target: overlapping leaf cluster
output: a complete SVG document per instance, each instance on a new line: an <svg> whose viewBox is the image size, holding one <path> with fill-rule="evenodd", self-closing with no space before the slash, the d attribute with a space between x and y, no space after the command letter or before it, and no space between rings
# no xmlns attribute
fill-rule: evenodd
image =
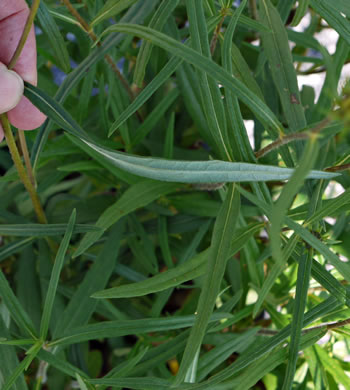
<svg viewBox="0 0 350 390"><path fill-rule="evenodd" d="M350 191L349 162L348 95L341 92L343 68L350 58L350 8L347 1L303 0L258 0L234 2L227 0L155 0L61 1L42 0L37 14L39 86L25 85L25 95L49 117L40 130L27 136L38 192L49 223L45 225L36 224L31 202L19 181L4 142L0 150L0 197L0 298L0 383L2 389L58 389L78 387L82 389L245 389L340 388L350 389L348 335L350 266L349 227ZM326 75L319 97L311 86L298 87L298 75L322 73ZM325 29L335 30L339 36L334 54L318 42L317 33ZM304 17L310 21L303 33L294 29ZM248 139L247 120L254 124L254 132Z"/></svg>

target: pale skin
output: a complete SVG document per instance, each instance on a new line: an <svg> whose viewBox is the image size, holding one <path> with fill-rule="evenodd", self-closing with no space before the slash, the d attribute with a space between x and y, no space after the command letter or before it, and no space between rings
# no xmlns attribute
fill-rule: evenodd
<svg viewBox="0 0 350 390"><path fill-rule="evenodd" d="M22 130L31 130L40 126L44 121L46 117L23 96L23 80L36 86L37 82L36 44L35 39L34 28L32 28L25 45L17 62L13 70L9 71L6 66L10 61L21 37L29 12L29 10L25 0L0 0L0 114L7 113L10 123L14 126ZM0 141L4 138L3 130L0 123Z"/></svg>

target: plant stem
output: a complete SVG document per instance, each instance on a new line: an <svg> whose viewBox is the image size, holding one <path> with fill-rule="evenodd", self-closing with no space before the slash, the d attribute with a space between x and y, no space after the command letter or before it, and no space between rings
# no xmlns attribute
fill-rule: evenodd
<svg viewBox="0 0 350 390"><path fill-rule="evenodd" d="M219 35L222 27L223 21L224 23L225 17L226 15L224 14L216 28L211 41L210 44L210 52L213 57L213 53L214 54L218 38Z"/></svg>
<svg viewBox="0 0 350 390"><path fill-rule="evenodd" d="M302 334L305 334L316 329L327 328L325 329L330 330L346 326L346 325L350 325L350 319L346 319L346 320L335 322L324 323L308 328L302 330ZM258 334L264 336L274 336L278 334L279 332L278 330L268 329L262 329L258 331Z"/></svg>
<svg viewBox="0 0 350 390"><path fill-rule="evenodd" d="M47 220L43 209L41 205L40 200L36 191L31 181L28 176L24 166L21 160L11 129L8 119L6 114L1 114L0 118L3 129L7 143L9 149L14 163L20 178L25 187L29 194L32 201L33 207L37 217L39 223L46 224Z"/></svg>
<svg viewBox="0 0 350 390"><path fill-rule="evenodd" d="M309 133L305 132L301 133L294 133L283 137L273 142L255 153L256 158L258 159L264 156L270 152L278 148L283 145L287 144L295 140L299 140L308 139L309 137Z"/></svg>
<svg viewBox="0 0 350 390"><path fill-rule="evenodd" d="M256 0L249 0L249 8L251 15L253 19L258 20L258 14Z"/></svg>
<svg viewBox="0 0 350 390"><path fill-rule="evenodd" d="M297 133L293 133L282 137L256 152L255 155L257 159L261 158L273 150L277 149L281 146L289 143L295 140L301 140L310 138L313 135L317 134L330 123L330 119L326 118L313 128L308 131Z"/></svg>
<svg viewBox="0 0 350 390"><path fill-rule="evenodd" d="M60 0L67 8L73 17L78 21L82 28L89 36L93 42L97 42L97 37L92 28L87 22L72 5L69 0ZM104 57L106 61L110 66L112 70L116 75L120 81L127 93L132 102L135 98L134 94L128 83L123 76L116 65L113 59L110 55L106 54ZM139 111L136 111L137 115L141 122L143 118ZM101 46L101 42L98 41L96 44L97 46Z"/></svg>
<svg viewBox="0 0 350 390"><path fill-rule="evenodd" d="M33 2L21 37L16 49L8 65L8 69L12 70L15 66L18 60L26 42L29 34L31 30L33 23L35 17L40 4L40 0L33 0ZM25 137L23 130L18 129L18 132L21 148L29 178L35 187L35 181L28 151L28 149Z"/></svg>
<svg viewBox="0 0 350 390"><path fill-rule="evenodd" d="M18 134L22 153L25 164L27 171L28 176L31 182L34 187L36 186L35 180L31 163L27 145L25 135L23 130L18 129Z"/></svg>
<svg viewBox="0 0 350 390"><path fill-rule="evenodd" d="M40 4L40 0L33 0L29 15L27 20L21 37L14 54L10 61L8 65L8 69L13 69L20 55L25 44L33 24L33 22Z"/></svg>
<svg viewBox="0 0 350 390"><path fill-rule="evenodd" d="M330 167L325 169L325 171L330 172L334 172L341 171L345 170L350 169L350 163L346 164L337 166Z"/></svg>

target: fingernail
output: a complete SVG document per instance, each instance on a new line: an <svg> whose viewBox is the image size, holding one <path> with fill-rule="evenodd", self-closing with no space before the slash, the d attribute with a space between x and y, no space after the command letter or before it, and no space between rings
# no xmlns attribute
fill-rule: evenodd
<svg viewBox="0 0 350 390"><path fill-rule="evenodd" d="M15 71L8 70L6 66L0 63L0 113L8 112L16 106L19 102L23 94L24 88L24 84L22 79Z"/></svg>

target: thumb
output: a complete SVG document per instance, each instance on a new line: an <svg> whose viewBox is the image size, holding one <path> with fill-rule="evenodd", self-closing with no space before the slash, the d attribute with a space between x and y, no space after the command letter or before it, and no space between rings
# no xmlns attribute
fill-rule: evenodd
<svg viewBox="0 0 350 390"><path fill-rule="evenodd" d="M24 88L24 84L22 79L16 72L8 70L6 66L0 62L0 114L7 112L16 106L19 102L23 94Z"/></svg>

